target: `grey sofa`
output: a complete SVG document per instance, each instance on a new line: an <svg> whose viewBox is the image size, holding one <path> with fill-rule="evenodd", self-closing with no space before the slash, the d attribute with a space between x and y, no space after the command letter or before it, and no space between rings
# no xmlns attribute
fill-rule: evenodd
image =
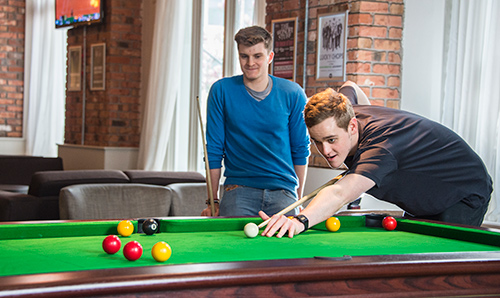
<svg viewBox="0 0 500 298"><path fill-rule="evenodd" d="M205 177L197 172L142 171L140 170L126 171L114 170L72 170L70 171L50 171L38 172L33 175L29 187L28 194L14 193L0 190L0 221L50 220L55 220L60 219L59 208L59 193L62 188L72 185L86 184L135 183L166 186L172 183L200 183L205 182Z"/></svg>
<svg viewBox="0 0 500 298"><path fill-rule="evenodd" d="M73 185L62 188L59 195L59 210L61 219L104 219L165 217L170 216L200 216L202 210L206 208L207 192L206 183L174 183L164 186L131 183L127 184L120 183L102 184L85 184Z"/></svg>

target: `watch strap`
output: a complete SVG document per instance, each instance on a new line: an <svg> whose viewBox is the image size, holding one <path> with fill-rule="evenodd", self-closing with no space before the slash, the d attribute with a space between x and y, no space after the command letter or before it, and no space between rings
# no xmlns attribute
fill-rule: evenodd
<svg viewBox="0 0 500 298"><path fill-rule="evenodd" d="M303 232L307 230L308 230L309 226L309 222L308 218L304 215L303 214L299 214L293 217L295 218L304 225L304 230Z"/></svg>
<svg viewBox="0 0 500 298"><path fill-rule="evenodd" d="M220 203L219 199L213 199L214 204L219 204ZM208 205L212 204L210 203L210 199L207 199L205 203Z"/></svg>

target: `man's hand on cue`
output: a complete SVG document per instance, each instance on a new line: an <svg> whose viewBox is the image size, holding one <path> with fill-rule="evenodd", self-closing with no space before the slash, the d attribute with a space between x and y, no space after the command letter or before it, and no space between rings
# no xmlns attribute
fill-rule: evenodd
<svg viewBox="0 0 500 298"><path fill-rule="evenodd" d="M219 216L219 204L215 204L214 207L215 211L215 215L212 215L211 208L209 205L206 209L205 209L202 211L201 216Z"/></svg>
<svg viewBox="0 0 500 298"><path fill-rule="evenodd" d="M282 238L288 231L288 237L292 239L295 234L299 234L304 228L303 224L295 219L290 219L283 215L273 215L261 235L264 236L270 237L274 236L277 231L276 238ZM264 222L266 220L270 218L264 211L259 211L259 215Z"/></svg>

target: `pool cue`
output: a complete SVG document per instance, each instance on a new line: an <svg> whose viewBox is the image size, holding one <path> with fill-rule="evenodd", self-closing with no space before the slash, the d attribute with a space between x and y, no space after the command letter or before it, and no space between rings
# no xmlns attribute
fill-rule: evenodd
<svg viewBox="0 0 500 298"><path fill-rule="evenodd" d="M205 163L206 177L209 195L210 204L211 208L212 216L215 216L215 210L214 201L211 182L210 169L208 162L208 158L206 145L205 136L204 132L200 105L199 98L198 96L196 97L197 103L198 113L200 126L201 130L202 139L204 152L204 159Z"/></svg>
<svg viewBox="0 0 500 298"><path fill-rule="evenodd" d="M305 196L300 199L276 214L277 215L281 215L285 214L300 205L315 197L320 191L326 187L334 184L340 180L346 175L348 171L345 171L319 187L309 194ZM271 219L271 217L257 226L261 228L268 224L268 223Z"/></svg>

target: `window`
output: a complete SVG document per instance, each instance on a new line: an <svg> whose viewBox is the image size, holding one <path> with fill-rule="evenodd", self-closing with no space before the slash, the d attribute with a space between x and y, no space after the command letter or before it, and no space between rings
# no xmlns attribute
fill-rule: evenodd
<svg viewBox="0 0 500 298"><path fill-rule="evenodd" d="M193 51L194 56L192 61L196 60L196 56L200 57L198 69L193 69L194 72L198 72L199 78L199 88L192 91L199 96L203 125L205 125L206 109L206 102L210 88L214 82L226 76L241 74L234 37L238 30L245 27L253 25L255 2L260 0L204 0L202 6L194 9L201 9L201 21L199 25L200 36L199 51ZM198 171L204 172L205 166L203 160L203 147L200 130L192 130L198 134L198 143L196 146L195 154L197 157L195 166ZM196 117L196 122L191 121L191 125L199 125L198 117ZM193 43L193 47L198 46Z"/></svg>
<svg viewBox="0 0 500 298"><path fill-rule="evenodd" d="M201 29L202 33L200 73L200 98L202 102L206 101L210 87L214 82L223 77L224 42L224 0L205 0L203 10L203 21Z"/></svg>
<svg viewBox="0 0 500 298"><path fill-rule="evenodd" d="M253 25L253 20L255 0L238 0L234 1L214 0L205 0L203 9L202 38L201 50L202 56L200 75L201 76L200 97L205 102L210 88L213 83L224 76L230 76L241 73L238 60L237 51L234 40L234 36L239 29ZM230 65L230 67L224 67L224 65ZM224 55L225 51L230 53Z"/></svg>

